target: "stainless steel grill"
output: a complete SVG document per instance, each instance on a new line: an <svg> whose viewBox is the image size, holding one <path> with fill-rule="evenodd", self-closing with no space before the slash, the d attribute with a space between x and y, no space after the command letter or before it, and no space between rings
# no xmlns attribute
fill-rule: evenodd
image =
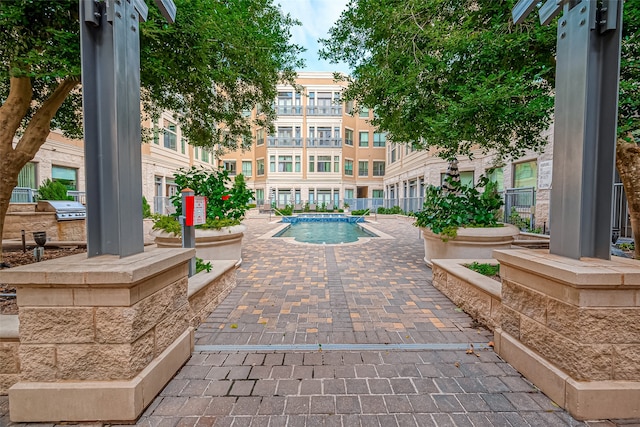
<svg viewBox="0 0 640 427"><path fill-rule="evenodd" d="M85 219L86 217L86 207L82 204L78 202L74 201L45 201L52 209L56 214L56 218L60 221L68 220Z"/></svg>

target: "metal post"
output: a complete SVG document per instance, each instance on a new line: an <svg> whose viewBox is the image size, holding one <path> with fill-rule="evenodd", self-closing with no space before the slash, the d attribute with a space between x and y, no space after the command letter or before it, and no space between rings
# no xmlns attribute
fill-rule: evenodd
<svg viewBox="0 0 640 427"><path fill-rule="evenodd" d="M187 204L186 201L186 197L195 195L194 191L188 188L186 188L181 191L182 203L182 213L179 219L182 226L182 248L195 248L196 244L195 231L195 226L187 226L185 219L187 214L186 209ZM196 271L196 261L194 256L189 263L189 277L193 276Z"/></svg>
<svg viewBox="0 0 640 427"><path fill-rule="evenodd" d="M622 29L622 1L617 6L617 13L610 19L615 21L615 28L601 34L598 14L602 12L594 1L584 0L575 4L564 4L564 13L558 23L558 35L553 169L557 172L553 175L551 196L550 253L577 259L583 257L610 258L612 193L613 192L620 52L620 44Z"/></svg>
<svg viewBox="0 0 640 427"><path fill-rule="evenodd" d="M80 0L80 35L82 71L84 129L87 200L87 251L89 257L107 254L127 256L143 252L142 191L141 160L140 89L139 20L145 20L148 10L143 0ZM172 22L175 12L172 0L156 0L164 15Z"/></svg>
<svg viewBox="0 0 640 427"><path fill-rule="evenodd" d="M547 0L540 9L541 24L546 25L563 10L563 15L558 21L553 170L550 206L550 253L576 259L583 257L610 258L610 249L616 130L617 121L622 13L623 2L616 0ZM521 23L538 4L538 0L519 0L513 11L514 23Z"/></svg>

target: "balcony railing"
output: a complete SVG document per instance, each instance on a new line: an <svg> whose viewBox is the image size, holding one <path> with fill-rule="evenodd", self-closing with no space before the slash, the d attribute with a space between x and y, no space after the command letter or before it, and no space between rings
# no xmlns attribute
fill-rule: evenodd
<svg viewBox="0 0 640 427"><path fill-rule="evenodd" d="M25 187L15 187L12 192L11 198L10 199L10 203L34 203L37 195L37 190Z"/></svg>
<svg viewBox="0 0 640 427"><path fill-rule="evenodd" d="M322 116L342 116L342 106L307 106L307 115Z"/></svg>
<svg viewBox="0 0 640 427"><path fill-rule="evenodd" d="M307 138L307 147L342 147L342 139L338 138Z"/></svg>
<svg viewBox="0 0 640 427"><path fill-rule="evenodd" d="M296 115L301 116L302 114L302 106L277 106L276 109L278 115L281 116L285 116Z"/></svg>
<svg viewBox="0 0 640 427"><path fill-rule="evenodd" d="M268 137L267 141L268 147L303 147L303 138L278 137Z"/></svg>

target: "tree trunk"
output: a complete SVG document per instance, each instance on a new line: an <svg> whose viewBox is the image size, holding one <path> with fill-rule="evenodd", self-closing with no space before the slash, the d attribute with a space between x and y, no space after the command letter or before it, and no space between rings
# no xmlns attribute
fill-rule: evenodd
<svg viewBox="0 0 640 427"><path fill-rule="evenodd" d="M36 154L45 141L50 131L50 122L68 95L80 82L78 78L68 78L62 81L45 102L40 106L27 125L22 136L14 148L13 143L16 132L25 116L32 101L32 88L30 78L24 77L11 77L10 82L10 92L5 102L0 108L0 240L3 233L6 216L12 192L17 185L19 172ZM2 261L2 249L0 244L0 261Z"/></svg>
<svg viewBox="0 0 640 427"><path fill-rule="evenodd" d="M630 218L632 230L634 236L635 250L635 258L640 260L640 148L631 137L630 141L620 138L617 140L616 149L616 168L621 179L626 196L628 205L628 211Z"/></svg>

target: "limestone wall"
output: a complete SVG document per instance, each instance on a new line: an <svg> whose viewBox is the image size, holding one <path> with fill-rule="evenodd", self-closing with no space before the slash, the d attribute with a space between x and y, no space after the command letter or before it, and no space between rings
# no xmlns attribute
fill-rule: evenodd
<svg viewBox="0 0 640 427"><path fill-rule="evenodd" d="M56 219L55 212L36 212L36 204L11 204L8 212L6 216L2 237L4 239L21 239L21 230L25 230L27 243L33 241L32 232L46 231L48 240L59 241L86 241L86 226L85 219L60 221Z"/></svg>
<svg viewBox="0 0 640 427"><path fill-rule="evenodd" d="M0 315L0 395L6 395L8 390L11 386L19 381L20 366L19 355L18 322L17 315Z"/></svg>
<svg viewBox="0 0 640 427"><path fill-rule="evenodd" d="M433 282L434 287L440 291L475 320L484 325L491 330L500 325L501 309L502 311L500 283L473 271L463 265L475 262L495 264L496 260L469 260L455 259L441 260L432 260Z"/></svg>
<svg viewBox="0 0 640 427"><path fill-rule="evenodd" d="M533 350L578 381L602 381L611 380L640 381L640 270L636 260L590 260L588 267L576 261L551 255L542 251L528 251L536 261L531 270L511 263L515 257L507 257L505 251L500 255L502 283L502 310L501 329ZM518 254L527 252L513 251Z"/></svg>

